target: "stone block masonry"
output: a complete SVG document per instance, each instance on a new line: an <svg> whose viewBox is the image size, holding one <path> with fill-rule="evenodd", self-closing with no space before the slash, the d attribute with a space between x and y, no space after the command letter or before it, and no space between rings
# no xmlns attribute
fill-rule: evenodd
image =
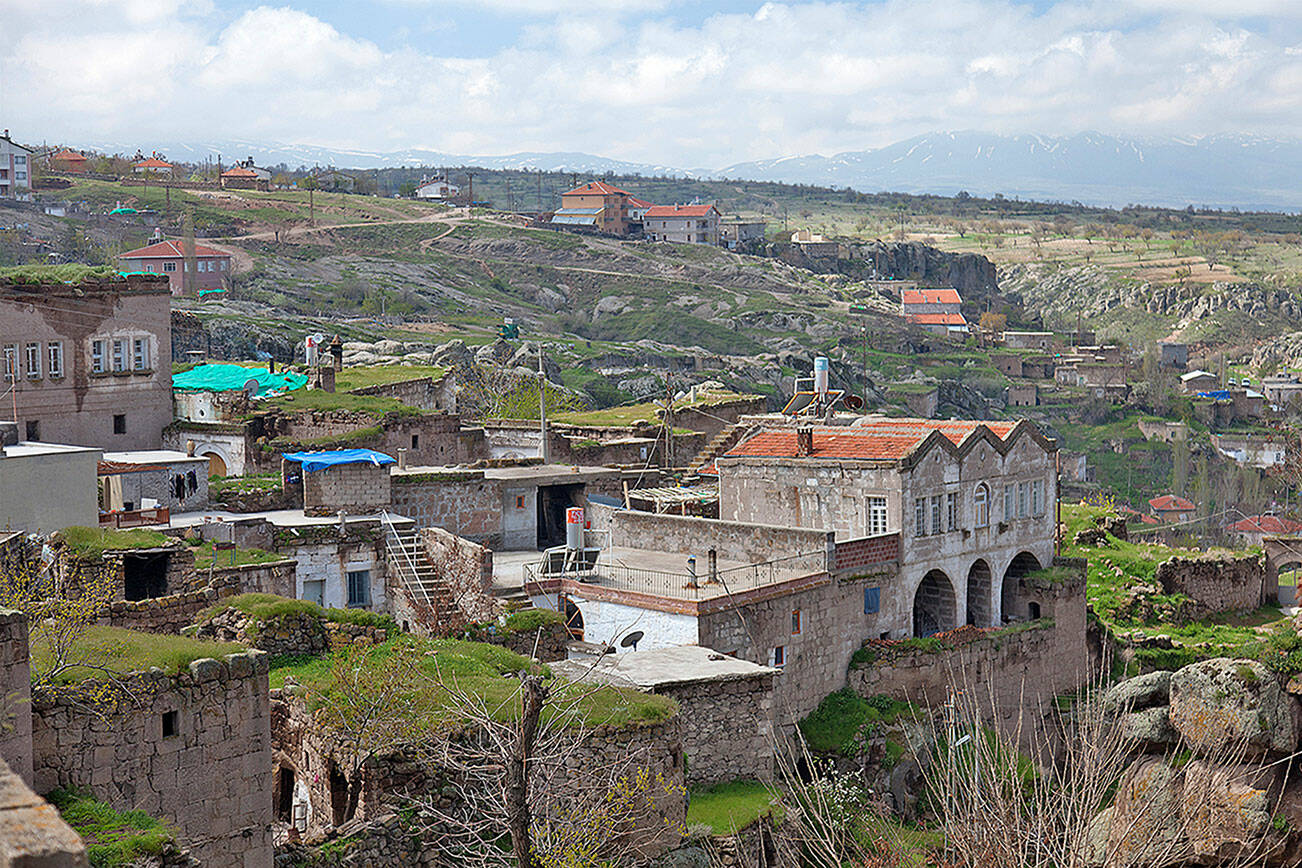
<svg viewBox="0 0 1302 868"><path fill-rule="evenodd" d="M499 484L484 478L483 470L440 470L425 472L395 473L392 478L393 511L415 520L418 527L440 527L467 539L490 546L500 543L502 532L502 497Z"/></svg>
<svg viewBox="0 0 1302 868"><path fill-rule="evenodd" d="M0 609L0 703L0 709L6 718L13 714L12 725L0 728L0 758L24 781L30 784L33 780L30 703L29 629L26 615L18 611Z"/></svg>
<svg viewBox="0 0 1302 868"><path fill-rule="evenodd" d="M495 619L498 614L498 607L492 595L493 571L493 554L491 550L437 527L430 527L420 531L420 538L431 561L451 593L454 604L470 622L487 622Z"/></svg>
<svg viewBox="0 0 1302 868"><path fill-rule="evenodd" d="M365 464L346 464L327 468L323 470L303 473L304 497L304 510L310 515L333 515L340 511L350 514L366 514L389 508L392 499L388 467Z"/></svg>
<svg viewBox="0 0 1302 868"><path fill-rule="evenodd" d="M128 696L108 703L87 696L81 687L37 695L31 704L33 760L36 792L47 793L57 788L82 788L118 809L138 809L168 820L206 868L271 868L273 855L270 828L272 816L272 759L267 657L254 651L195 661L175 677L156 671L132 674L127 680Z"/></svg>
<svg viewBox="0 0 1302 868"><path fill-rule="evenodd" d="M1275 602L1265 592L1268 571L1264 557L1253 555L1241 556L1211 556L1200 558L1173 558L1158 565L1155 578L1165 594L1183 593L1192 599L1192 603L1184 609L1184 615L1190 620L1199 620L1215 613L1255 609L1268 602Z"/></svg>
<svg viewBox="0 0 1302 868"><path fill-rule="evenodd" d="M774 771L774 741L772 729L772 697L774 676L770 674L761 677L667 685L654 691L675 699L679 705L687 763L686 782L693 786L706 786L741 778L771 781Z"/></svg>
<svg viewBox="0 0 1302 868"><path fill-rule="evenodd" d="M80 836L62 820L57 810L34 793L21 778L0 760L0 868L85 868L88 863L84 844Z"/></svg>

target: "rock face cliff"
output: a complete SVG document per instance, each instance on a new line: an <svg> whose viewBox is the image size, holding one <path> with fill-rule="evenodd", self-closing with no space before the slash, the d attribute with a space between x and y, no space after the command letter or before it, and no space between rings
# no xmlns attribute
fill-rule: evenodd
<svg viewBox="0 0 1302 868"><path fill-rule="evenodd" d="M946 252L919 242L886 242L878 240L867 244L839 244L841 255L811 256L797 245L781 246L775 249L774 256L792 265L819 273L841 273L858 280L877 278L915 281L925 286L949 286L957 288L966 301L974 301L995 295L998 291L998 279L994 263L979 254Z"/></svg>

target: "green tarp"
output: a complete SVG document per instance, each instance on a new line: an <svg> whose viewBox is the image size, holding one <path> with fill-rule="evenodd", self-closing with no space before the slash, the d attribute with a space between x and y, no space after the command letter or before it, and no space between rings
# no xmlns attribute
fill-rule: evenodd
<svg viewBox="0 0 1302 868"><path fill-rule="evenodd" d="M249 381L257 381L256 394L261 395L273 390L290 391L304 387L307 381L307 376L288 372L269 373L265 368L250 368L232 364L203 364L182 373L173 375L172 382L174 389L189 391L218 391L243 390Z"/></svg>

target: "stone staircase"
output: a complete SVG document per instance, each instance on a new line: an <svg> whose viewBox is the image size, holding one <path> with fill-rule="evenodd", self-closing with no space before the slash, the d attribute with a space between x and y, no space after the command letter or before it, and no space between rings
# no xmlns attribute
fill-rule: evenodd
<svg viewBox="0 0 1302 868"><path fill-rule="evenodd" d="M687 474L697 474L717 458L725 453L740 441L750 430L750 426L745 426L738 423L732 423L718 432L695 457L687 469Z"/></svg>
<svg viewBox="0 0 1302 868"><path fill-rule="evenodd" d="M464 620L457 609L451 587L442 579L414 528L399 529L390 525L385 536L388 567L391 579L405 590L413 605L425 609L432 621L423 625L436 633L449 632L459 628Z"/></svg>

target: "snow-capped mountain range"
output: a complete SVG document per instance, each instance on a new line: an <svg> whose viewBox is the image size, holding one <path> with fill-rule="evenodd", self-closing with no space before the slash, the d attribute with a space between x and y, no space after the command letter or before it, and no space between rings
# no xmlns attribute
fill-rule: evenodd
<svg viewBox="0 0 1302 868"><path fill-rule="evenodd" d="M1296 167L1302 164L1302 140L1225 134L1180 138L1128 138L1090 132L1069 136L1019 135L1008 136L978 132L947 132L921 135L880 148L744 162L713 168L689 168L625 161L583 153L530 152L496 156L448 154L422 148L385 152L275 143L238 141L176 143L158 148L173 159L195 162L220 156L226 164L251 155L260 165L327 166L354 168L476 166L493 169L526 169L597 174L606 173L767 180L852 188L866 192L889 191L951 195L963 190L976 195L1120 206L1131 204L1213 207L1293 211L1302 209L1302 184ZM95 147L108 152L133 153L137 146L103 142Z"/></svg>

